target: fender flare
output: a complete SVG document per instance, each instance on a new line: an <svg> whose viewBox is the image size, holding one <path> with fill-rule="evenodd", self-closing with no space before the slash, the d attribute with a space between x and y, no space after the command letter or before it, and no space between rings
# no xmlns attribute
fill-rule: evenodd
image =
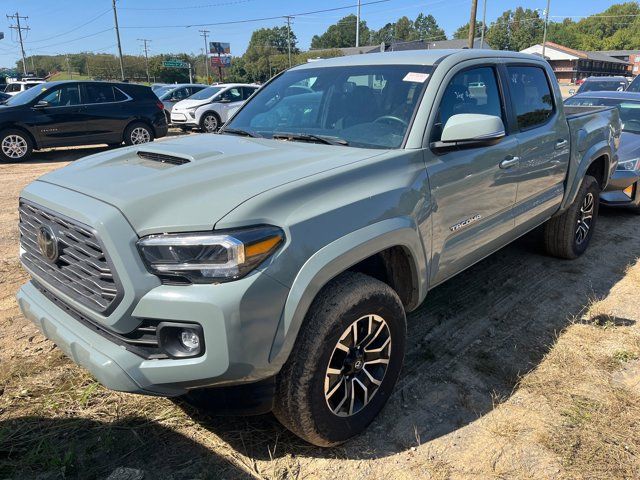
<svg viewBox="0 0 640 480"><path fill-rule="evenodd" d="M604 156L608 159L612 159L612 150L610 144L603 140L595 144L584 153L580 162L572 178L568 178L567 182L569 186L560 208L559 215L563 212L574 202L583 179L587 171L596 159ZM610 169L611 165L609 161L605 175L607 181L611 173ZM601 187L605 188L606 184Z"/></svg>
<svg viewBox="0 0 640 480"><path fill-rule="evenodd" d="M284 364L292 349L307 312L318 293L329 281L359 262L385 249L396 246L404 247L409 253L413 262L413 273L418 292L418 304L425 298L427 286L427 262L423 244L415 222L407 217L396 217L373 224L358 230L336 240L320 249L308 259L298 273L292 285L280 319L272 345L269 360L278 367Z"/></svg>

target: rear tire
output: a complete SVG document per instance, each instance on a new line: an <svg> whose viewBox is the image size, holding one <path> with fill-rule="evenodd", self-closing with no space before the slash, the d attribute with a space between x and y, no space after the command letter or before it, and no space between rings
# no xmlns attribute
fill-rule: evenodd
<svg viewBox="0 0 640 480"><path fill-rule="evenodd" d="M129 125L126 129L124 133L124 141L126 145L138 145L148 143L154 141L154 135L153 131L147 124L140 122L136 122Z"/></svg>
<svg viewBox="0 0 640 480"><path fill-rule="evenodd" d="M221 124L221 120L219 116L214 112L207 112L203 114L200 123L200 127L203 132L210 133L214 133L220 128Z"/></svg>
<svg viewBox="0 0 640 480"><path fill-rule="evenodd" d="M593 235L599 209L599 200L600 188L595 178L587 175L584 179L573 204L562 214L549 220L545 225L544 232L545 247L548 253L559 258L570 259L575 259L585 252Z"/></svg>
<svg viewBox="0 0 640 480"><path fill-rule="evenodd" d="M33 143L29 135L20 130L14 129L8 129L0 132L0 162L5 163L16 163L28 160L31 156L33 148Z"/></svg>
<svg viewBox="0 0 640 480"><path fill-rule="evenodd" d="M403 306L396 292L384 283L366 275L348 272L329 282L318 295L309 310L289 358L277 378L273 412L280 422L299 437L315 445L324 447L336 445L362 432L374 419L386 403L398 378L403 362L406 339L406 320Z"/></svg>

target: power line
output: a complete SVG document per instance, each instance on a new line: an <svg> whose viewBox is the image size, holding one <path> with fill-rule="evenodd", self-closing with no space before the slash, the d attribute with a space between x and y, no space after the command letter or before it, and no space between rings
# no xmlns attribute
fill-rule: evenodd
<svg viewBox="0 0 640 480"><path fill-rule="evenodd" d="M55 35L45 38L33 40L29 40L27 43L31 44L34 43L48 42L50 40L61 37L80 29L89 24L100 18L111 11L111 9L107 9L98 15L94 17L86 22L79 25L63 33Z"/></svg>
<svg viewBox="0 0 640 480"><path fill-rule="evenodd" d="M166 11L175 10L196 9L216 7L226 6L247 3L256 0L234 0L236 1L231 1L219 3L198 5L192 6L171 7L153 8L148 8L124 7L120 10L150 11Z"/></svg>
<svg viewBox="0 0 640 480"><path fill-rule="evenodd" d="M26 77L27 71L26 63L24 46L22 34L22 30L27 31L31 30L28 26L23 28L20 24L21 19L27 20L29 18L25 16L20 16L18 12L13 15L6 15L7 19L16 20L16 25L10 25L9 28L17 31L21 50L23 65L23 72Z"/></svg>

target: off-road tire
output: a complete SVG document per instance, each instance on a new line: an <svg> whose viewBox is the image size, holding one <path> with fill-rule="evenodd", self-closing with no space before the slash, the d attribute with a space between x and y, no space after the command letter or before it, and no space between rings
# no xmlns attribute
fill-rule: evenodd
<svg viewBox="0 0 640 480"><path fill-rule="evenodd" d="M141 122L134 122L128 126L125 130L124 135L124 143L129 146L134 145L141 145L145 143L151 143L154 139L154 133L152 128L145 123ZM137 143L134 138L135 133L142 130L146 131L146 135L149 139L145 142Z"/></svg>
<svg viewBox="0 0 640 480"><path fill-rule="evenodd" d="M374 419L386 403L398 378L404 358L406 338L406 318L402 303L395 291L383 282L363 274L346 272L328 283L317 296L309 310L290 356L277 378L273 412L280 422L299 437L315 445L325 447L339 444L363 431ZM332 412L325 397L324 382L331 357L341 336L356 319L373 314L384 319L388 327L390 341L389 362L378 388L361 410L354 412L351 416L341 417Z"/></svg>
<svg viewBox="0 0 640 480"><path fill-rule="evenodd" d="M596 225L599 208L599 202L600 188L595 178L587 175L583 180L573 204L562 214L552 218L544 226L544 241L546 251L551 255L565 259L574 259L582 255L586 250L592 237ZM582 242L578 243L577 236L578 222L582 215L581 210L588 195L593 199L593 212L588 232Z"/></svg>
<svg viewBox="0 0 640 480"><path fill-rule="evenodd" d="M0 132L0 163L17 163L30 159L33 149L33 143L30 136L21 130L15 129L7 129ZM20 148L20 150L11 150L12 153L8 154L4 152L5 145L5 141L10 142L13 137L14 140L15 148ZM24 152L19 156L11 156L20 152ZM5 148L11 148L8 144Z"/></svg>
<svg viewBox="0 0 640 480"><path fill-rule="evenodd" d="M221 119L217 113L209 111L204 113L201 118L200 123L200 128L202 132L207 133L214 133L219 130L222 125ZM215 127L212 129L210 129L206 126L207 118L211 118L211 119L215 120Z"/></svg>

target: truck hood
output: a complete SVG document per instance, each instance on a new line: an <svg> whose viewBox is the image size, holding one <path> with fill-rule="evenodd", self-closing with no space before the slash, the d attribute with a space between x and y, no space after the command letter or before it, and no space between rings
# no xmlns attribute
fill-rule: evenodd
<svg viewBox="0 0 640 480"><path fill-rule="evenodd" d="M618 151L619 162L629 160L640 157L640 134L630 132L626 131L622 131L620 139L620 145Z"/></svg>
<svg viewBox="0 0 640 480"><path fill-rule="evenodd" d="M203 134L138 146L122 148L90 156L43 176L39 180L73 190L113 205L122 212L139 235L164 232L210 230L216 222L241 203L265 191L327 170L383 154L385 150L369 149L212 134Z"/></svg>

